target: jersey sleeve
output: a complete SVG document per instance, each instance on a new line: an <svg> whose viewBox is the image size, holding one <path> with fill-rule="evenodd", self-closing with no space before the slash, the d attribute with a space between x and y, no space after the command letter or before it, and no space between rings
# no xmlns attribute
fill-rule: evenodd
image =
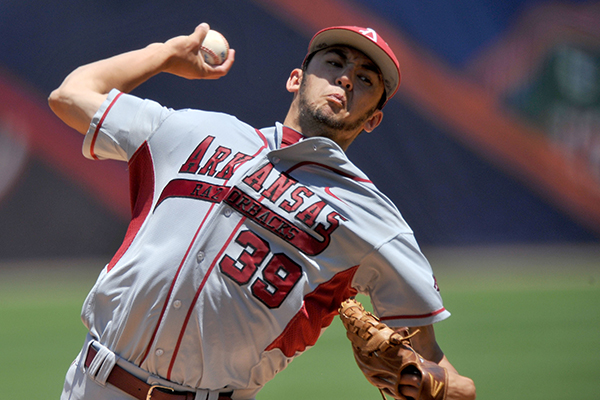
<svg viewBox="0 0 600 400"><path fill-rule="evenodd" d="M141 99L131 95L113 89L94 116L83 141L83 153L86 158L98 160L103 159L110 159L127 161L144 142L149 139L164 120L172 111L153 101Z"/></svg>
<svg viewBox="0 0 600 400"><path fill-rule="evenodd" d="M401 233L371 252L362 262L355 275L353 284L360 293L364 293L370 297L375 315L388 325L396 327L405 326L417 326L428 325L443 320L451 315L444 307L437 283L429 263L421 251L413 235L409 233Z"/></svg>

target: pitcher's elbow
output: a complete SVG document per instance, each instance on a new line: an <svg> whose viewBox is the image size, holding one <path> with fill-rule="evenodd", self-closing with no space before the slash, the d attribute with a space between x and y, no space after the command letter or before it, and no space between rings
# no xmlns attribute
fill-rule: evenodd
<svg viewBox="0 0 600 400"><path fill-rule="evenodd" d="M51 92L48 98L48 104L51 110L60 117L61 110L64 109L65 105L69 103L68 96L64 93L65 91L60 87Z"/></svg>

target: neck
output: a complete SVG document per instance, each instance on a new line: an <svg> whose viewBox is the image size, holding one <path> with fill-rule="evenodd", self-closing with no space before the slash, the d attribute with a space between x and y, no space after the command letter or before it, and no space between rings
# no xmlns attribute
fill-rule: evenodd
<svg viewBox="0 0 600 400"><path fill-rule="evenodd" d="M298 116L299 114L296 107L294 102L291 106L289 110L283 123L284 125L297 131L303 134L304 136L309 137L301 128Z"/></svg>
<svg viewBox="0 0 600 400"><path fill-rule="evenodd" d="M303 121L299 118L299 114L290 109L284 121L284 126L291 128L302 134L305 137L325 137L331 139L345 151L347 150L350 145L360 132L361 131L353 132L334 132L327 128L324 124L315 122L307 125L307 121L301 122Z"/></svg>

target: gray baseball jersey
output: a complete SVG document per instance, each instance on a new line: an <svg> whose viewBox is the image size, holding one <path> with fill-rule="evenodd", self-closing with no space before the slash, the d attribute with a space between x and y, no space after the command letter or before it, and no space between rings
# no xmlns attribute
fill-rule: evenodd
<svg viewBox="0 0 600 400"><path fill-rule="evenodd" d="M307 138L280 124L259 131L227 114L192 110L170 110L156 103L113 90L94 118L84 141L84 156L94 159L114 159L127 161L131 180L132 220L121 248L102 272L83 305L82 317L92 336L121 357L151 373L192 388L234 390L233 399L253 398L260 388L293 359L316 342L323 329L330 324L342 300L359 292L370 296L375 313L392 326L428 325L450 316L444 308L429 264L422 254L408 226L396 208L346 156L336 143L326 138Z"/></svg>

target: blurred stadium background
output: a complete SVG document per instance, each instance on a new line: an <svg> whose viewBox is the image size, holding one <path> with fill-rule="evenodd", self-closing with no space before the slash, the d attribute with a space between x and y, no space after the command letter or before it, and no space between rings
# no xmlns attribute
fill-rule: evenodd
<svg viewBox="0 0 600 400"><path fill-rule="evenodd" d="M139 96L152 98L171 108L200 108L230 113L260 129L284 118L291 97L283 88L289 71L301 64L310 36L320 28L340 24L373 27L387 40L400 59L403 83L396 97L386 106L383 124L372 134L363 134L349 150L349 156L397 204L432 263L449 282L450 299L476 285L481 292L501 284L510 290L529 290L539 284L552 296L557 282L567 282L568 290L587 293L583 314L568 323L584 326L596 371L600 368L600 312L597 300L600 266L600 3L594 1L492 0L422 1L374 0L237 0L233 1L69 0L54 2L3 0L0 4L0 266L0 298L5 305L29 295L54 292L75 300L72 321L95 274L117 249L125 233L130 213L126 164L88 161L81 154L82 136L62 124L48 109L45 98L77 66L191 31L203 20L225 35L236 52L236 64L228 76L216 82L186 80L160 75L134 91ZM23 352L1 340L9 325L20 324L17 310L0 318L0 371L11 369L2 353L11 348L17 357ZM468 301L458 302L454 318L475 314ZM484 367L472 364L474 372Z"/></svg>

